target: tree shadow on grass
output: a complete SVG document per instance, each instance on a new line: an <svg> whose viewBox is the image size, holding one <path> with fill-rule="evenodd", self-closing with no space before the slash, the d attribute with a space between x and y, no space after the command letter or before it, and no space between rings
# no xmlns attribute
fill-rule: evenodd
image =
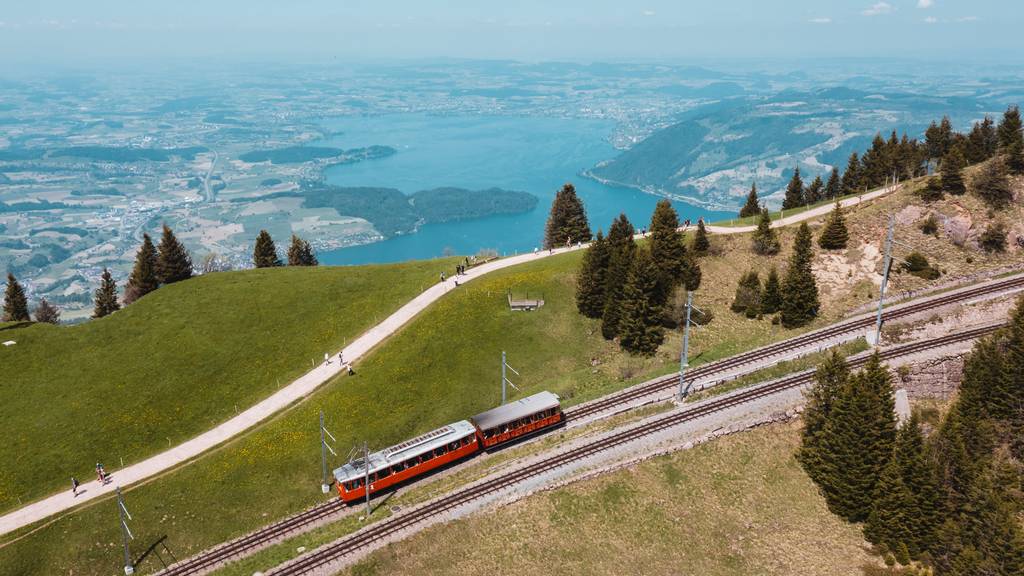
<svg viewBox="0 0 1024 576"><path fill-rule="evenodd" d="M9 330L13 330L23 328L30 326L34 324L34 322L23 321L25 322L17 322L4 326L0 326L0 332Z"/></svg>

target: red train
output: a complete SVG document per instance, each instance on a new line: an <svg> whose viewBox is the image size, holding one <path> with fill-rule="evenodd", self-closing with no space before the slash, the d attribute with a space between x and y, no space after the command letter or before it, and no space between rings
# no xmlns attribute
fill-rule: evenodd
<svg viewBox="0 0 1024 576"><path fill-rule="evenodd" d="M348 503L366 498L366 480L368 476L370 495L376 493L454 461L469 457L478 452L558 424L564 420L558 396L549 392L542 392L523 399L503 405L475 416L469 420L458 421L369 455L367 465L363 458L353 460L333 472L341 499Z"/></svg>

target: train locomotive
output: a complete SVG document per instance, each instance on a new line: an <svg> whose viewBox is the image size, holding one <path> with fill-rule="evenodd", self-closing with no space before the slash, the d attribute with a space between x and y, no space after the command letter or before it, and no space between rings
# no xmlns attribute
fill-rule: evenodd
<svg viewBox="0 0 1024 576"><path fill-rule="evenodd" d="M452 462L468 458L481 451L501 446L520 438L563 423L564 417L558 395L545 391L492 409L465 420L458 421L377 452L370 453L368 457L355 459L333 471L340 498L349 503L365 499L367 495L367 482L370 495L398 485Z"/></svg>

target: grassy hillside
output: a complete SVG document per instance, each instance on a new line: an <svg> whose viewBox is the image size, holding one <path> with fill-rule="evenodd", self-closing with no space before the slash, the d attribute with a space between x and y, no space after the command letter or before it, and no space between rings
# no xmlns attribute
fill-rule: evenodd
<svg viewBox="0 0 1024 576"><path fill-rule="evenodd" d="M354 576L413 574L530 574L550 572L573 574L718 575L755 574L787 576L793 574L844 575L856 573L860 565L873 562L858 529L831 515L815 486L792 456L799 441L798 424L787 424L757 429L646 462L640 465L528 498L493 513L486 513L434 527L373 554L342 574Z"/></svg>
<svg viewBox="0 0 1024 576"><path fill-rule="evenodd" d="M121 462L130 463L194 436L258 401L310 368L311 361L336 350L431 284L446 262L429 261L398 265L307 269L286 268L212 274L164 287L110 317L73 326L7 325L0 327L0 338L18 343L0 350L0 405L3 413L0 429L0 511L66 487L71 475L90 480L94 463L101 460L112 472Z"/></svg>
<svg viewBox="0 0 1024 576"><path fill-rule="evenodd" d="M578 316L573 302L575 275L581 253L561 255L494 273L454 290L363 361L355 378L333 381L303 403L255 431L188 466L129 491L126 496L137 520L137 543L141 550L162 536L179 558L322 500L316 418L323 408L341 454L364 439L377 448L494 405L500 397L498 370L501 350L507 351L510 364L523 375L514 380L523 390L512 397L546 389L560 393L568 405L655 375L677 370L680 336L673 332L654 359L629 358L601 338L597 322ZM115 512L109 499L62 518L18 542L0 549L0 572L47 574L51 573L104 574L118 571L118 531L108 520ZM795 334L772 325L768 319L749 320L728 310L738 277L749 268L766 270L772 260L751 255L748 235L713 237L714 254L702 260L704 280L695 302L716 315L710 326L694 331L691 362L697 364ZM869 301L878 294L867 273L839 274L851 262L861 262L868 241L877 244L886 211L863 208L847 215L856 234L848 252L817 256L816 267L821 275L823 315L815 327L841 316L851 306ZM507 289L543 294L547 304L537 312L509 312L503 295ZM783 266L793 234L783 230L784 252L773 260ZM1018 253L1004 256L973 256L989 264L1021 257ZM152 555L141 565L144 572L160 568ZM900 195L886 202L910 202Z"/></svg>

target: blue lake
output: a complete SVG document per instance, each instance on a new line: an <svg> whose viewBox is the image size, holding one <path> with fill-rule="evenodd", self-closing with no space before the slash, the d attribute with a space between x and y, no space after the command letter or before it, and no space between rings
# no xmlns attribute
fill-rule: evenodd
<svg viewBox="0 0 1024 576"><path fill-rule="evenodd" d="M495 187L529 192L540 199L532 212L456 222L424 225L415 233L371 244L318 253L323 264L355 264L391 262L438 257L449 251L455 254L474 254L481 249L495 249L501 254L531 251L541 244L545 222L556 191L566 182L573 182L585 206L592 229L606 229L617 214L625 213L638 229L647 225L658 198L633 189L609 186L579 176L581 172L618 153L606 140L613 128L612 122L599 120L498 116L444 116L413 113L336 119L325 122L325 129L338 134L323 143L345 149L379 144L393 146L399 152L389 158L327 168L325 175L329 183L342 186L379 186L396 188L407 194L426 189L448 186L476 189ZM710 211L683 203L674 204L682 219L717 219L730 217L732 213Z"/></svg>

